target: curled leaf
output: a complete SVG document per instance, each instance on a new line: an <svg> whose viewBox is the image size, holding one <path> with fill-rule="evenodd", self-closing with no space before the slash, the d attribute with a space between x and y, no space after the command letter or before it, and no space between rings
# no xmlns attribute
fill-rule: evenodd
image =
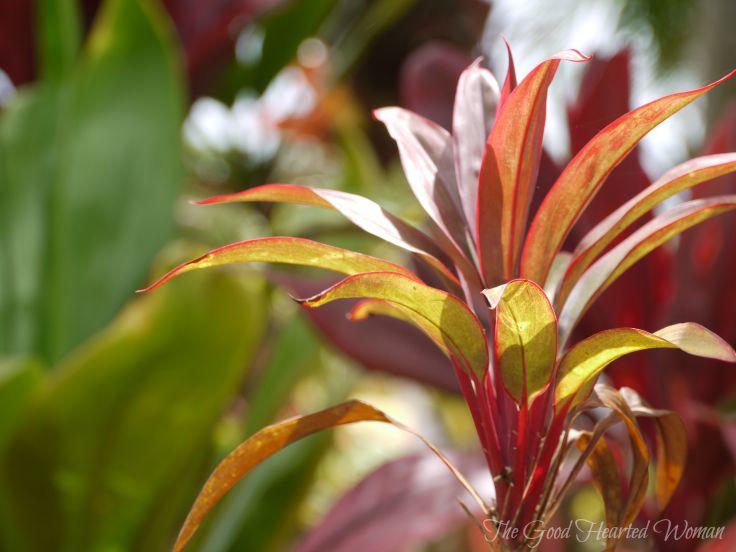
<svg viewBox="0 0 736 552"><path fill-rule="evenodd" d="M687 457L687 433L684 425L680 417L675 411L653 409L632 389L625 387L619 390L636 417L644 417L653 418L656 428L657 460L655 486L657 505L660 512L664 510L678 486L683 474Z"/></svg>
<svg viewBox="0 0 736 552"><path fill-rule="evenodd" d="M493 126L499 104L500 94L498 84L491 72L481 66L481 60L477 59L471 66L464 70L458 81L453 113L453 137L456 172L456 182L468 228L474 238L476 230L476 217L478 182L482 159L487 140Z"/></svg>

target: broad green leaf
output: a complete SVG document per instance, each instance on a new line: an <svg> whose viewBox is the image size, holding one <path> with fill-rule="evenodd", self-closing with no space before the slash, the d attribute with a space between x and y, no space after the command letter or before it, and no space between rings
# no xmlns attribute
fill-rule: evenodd
<svg viewBox="0 0 736 552"><path fill-rule="evenodd" d="M407 310L407 320L417 317L423 319L419 329L425 331L426 324L434 328L428 334L430 338L437 338L460 364L463 370L474 373L480 378L485 374L488 366L487 348L484 330L477 318L463 301L448 293L429 286L400 274L387 272L377 272L350 276L321 293L299 302L309 307L316 307L337 299L360 298L385 300Z"/></svg>
<svg viewBox="0 0 736 552"><path fill-rule="evenodd" d="M203 486L184 523L174 546L174 552L179 552L184 549L208 513L230 490L239 480L259 464L290 444L316 432L343 425L366 421L372 421L386 423L413 434L418 437L435 453L470 492L475 499L479 498L467 482L452 465L439 451L425 440L401 424L393 420L379 410L361 401L351 400L309 415L299 416L265 427L236 448L217 466Z"/></svg>
<svg viewBox="0 0 736 552"><path fill-rule="evenodd" d="M218 196L198 202L199 205L205 205L238 202L277 202L316 206L336 210L357 226L366 232L397 246L419 255L449 281L459 285L457 278L436 256L441 252L426 234L386 211L378 204L362 196L335 190L315 188L289 184L266 184L237 193Z"/></svg>
<svg viewBox="0 0 736 552"><path fill-rule="evenodd" d="M557 352L557 327L555 314L547 296L539 286L529 280L513 280L507 284L483 292L495 313L494 357L502 377L503 384L518 404L529 402L549 384L554 370Z"/></svg>
<svg viewBox="0 0 736 552"><path fill-rule="evenodd" d="M245 282L230 273L204 272L176 282L131 304L110 326L59 365L37 393L2 462L0 491L6 493L13 507L11 520L24 540L21 550L73 552L114 549L158 550L175 530L176 516L184 514L196 481L207 464L213 427L238 391L264 329L266 313L262 283L252 279Z"/></svg>
<svg viewBox="0 0 736 552"><path fill-rule="evenodd" d="M672 411L653 409L632 389L624 387L620 391L633 413L638 417L646 417L653 418L656 427L657 457L655 488L657 506L660 512L664 510L678 486L683 474L687 458L687 433L684 425L678 414Z"/></svg>
<svg viewBox="0 0 736 552"><path fill-rule="evenodd" d="M48 364L54 363L103 325L109 322L144 277L152 259L166 241L172 226L172 205L183 179L180 146L180 133L184 97L174 39L159 4L139 0L108 0L102 7L78 64L62 78L22 92L0 119L0 236L0 264L3 274L0 295L0 353L35 353Z"/></svg>
<svg viewBox="0 0 736 552"><path fill-rule="evenodd" d="M695 90L678 93L663 97L638 108L622 116L603 129L586 144L568 164L543 201L530 226L521 258L520 275L544 284L553 260L580 215L596 194L610 173L636 146L649 131L690 103L735 74L735 71L715 82Z"/></svg>
<svg viewBox="0 0 736 552"><path fill-rule="evenodd" d="M459 76L453 111L453 133L452 138L457 169L456 182L465 218L473 240L476 234L476 217L478 186L481 159L499 107L500 95L498 83L492 73L480 65L482 60L478 59Z"/></svg>
<svg viewBox="0 0 736 552"><path fill-rule="evenodd" d="M694 323L682 323L666 327L656 332L652 333L632 328L621 328L602 331L582 340L568 351L560 361L555 392L555 403L560 404L569 401L579 402L589 391L599 373L609 364L624 355L643 350L661 348L676 348L695 356L718 359L727 362L736 362L736 352L722 339L702 326Z"/></svg>
<svg viewBox="0 0 736 552"><path fill-rule="evenodd" d="M212 250L193 260L182 264L174 268L148 287L140 291L149 291L182 274L194 270L235 263L267 262L292 264L324 268L347 274L366 272L387 271L399 273L413 279L418 279L411 271L393 263L380 259L307 239L291 237L268 237L234 243Z"/></svg>
<svg viewBox="0 0 736 552"><path fill-rule="evenodd" d="M39 55L40 72L43 79L53 80L58 79L68 74L73 68L79 52L82 38L82 25L78 0L37 0L36 7L37 46Z"/></svg>
<svg viewBox="0 0 736 552"><path fill-rule="evenodd" d="M558 54L540 64L526 76L505 100L499 111L489 136L483 157L478 181L477 228L476 240L479 260L486 283L494 286L514 277L533 192L536 183L542 151L542 141L545 123L547 91L562 60L581 62L588 59L577 51L569 50Z"/></svg>
<svg viewBox="0 0 736 552"><path fill-rule="evenodd" d="M731 195L691 201L678 205L644 225L604 255L585 272L573 289L559 317L560 333L560 344L565 344L576 324L594 301L624 272L644 256L678 234L699 223L712 217L736 208L736 195Z"/></svg>
<svg viewBox="0 0 736 552"><path fill-rule="evenodd" d="M591 230L580 242L576 248L570 266L565 273L556 304L562 306L572 288L582 274L605 249L633 223L667 198L695 186L736 170L736 153L703 156L690 160L670 170L658 180L617 209Z"/></svg>

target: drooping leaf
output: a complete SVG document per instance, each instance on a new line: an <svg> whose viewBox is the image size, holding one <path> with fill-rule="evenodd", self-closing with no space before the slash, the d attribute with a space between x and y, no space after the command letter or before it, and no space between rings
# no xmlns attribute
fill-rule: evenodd
<svg viewBox="0 0 736 552"><path fill-rule="evenodd" d="M365 421L372 421L386 423L418 436L406 427L392 419L379 410L361 401L351 400L309 415L299 416L265 427L232 451L215 469L208 479L194 503L174 545L174 552L182 551L207 514L238 481L256 466L286 446L307 436L322 430L343 425ZM437 455L476 499L477 495L467 482L452 465L436 448L420 437L423 442Z"/></svg>
<svg viewBox="0 0 736 552"><path fill-rule="evenodd" d="M605 248L609 245L634 222L664 200L682 191L736 170L736 154L721 154L695 158L672 169L651 185L617 209L592 229L580 242L574 251L574 257L561 285L558 305L562 305L570 291L579 278Z"/></svg>
<svg viewBox="0 0 736 552"><path fill-rule="evenodd" d="M573 50L559 53L536 67L513 91L503 103L488 139L482 161L478 183L477 228L476 240L480 265L488 285L496 285L513 277L525 230L528 212L539 169L546 114L547 91L562 60L573 61L584 61L589 59Z"/></svg>
<svg viewBox="0 0 736 552"><path fill-rule="evenodd" d="M478 59L462 72L458 80L453 111L453 136L456 183L459 193L465 219L473 240L476 233L476 214L478 183L480 164L488 137L492 128L499 105L500 94L498 84L491 72L481 66L481 60Z"/></svg>
<svg viewBox="0 0 736 552"><path fill-rule="evenodd" d="M573 328L580 318L600 294L625 271L639 260L674 236L709 218L736 208L736 195L732 196L722 196L701 200L693 200L679 205L654 219L636 231L596 261L583 275L572 290L559 318L560 334L560 344L566 343Z"/></svg>
<svg viewBox="0 0 736 552"><path fill-rule="evenodd" d="M601 437L593 446L593 450L585 460L590 470L593 483L596 489L602 498L605 510L606 527L613 528L619 527L619 518L623 505L621 485L618 466L605 437ZM576 445L582 453L591 442L592 432L581 432L576 441ZM612 544L609 539L608 544Z"/></svg>
<svg viewBox="0 0 736 552"><path fill-rule="evenodd" d="M560 249L575 222L603 184L608 175L650 130L684 107L736 73L732 73L715 82L695 90L673 94L659 99L633 110L619 118L601 131L582 148L565 169L543 201L530 226L522 254L520 270L521 276L544 283L555 255Z"/></svg>
<svg viewBox="0 0 736 552"><path fill-rule="evenodd" d="M722 339L702 326L692 323L682 323L666 327L656 332L652 333L632 328L621 328L602 331L581 341L569 350L561 359L555 391L555 403L560 404L570 401L578 402L588 394L598 374L609 364L622 356L641 350L660 348L678 348L691 355L707 358L713 358L728 362L736 362L736 352Z"/></svg>
<svg viewBox="0 0 736 552"><path fill-rule="evenodd" d="M503 384L518 404L531 400L549 384L555 365L557 346L557 327L555 314L549 301L543 290L533 282L526 280L513 280L507 284L483 292L495 313L494 356L503 380Z"/></svg>
<svg viewBox="0 0 736 552"><path fill-rule="evenodd" d="M378 542L382 552L400 552L433 541L468 522L468 518L456 500L462 499L475 515L479 517L482 513L460 484L434 456L426 453L413 455L389 462L370 474L338 500L317 525L306 534L295 548L295 552L374 552ZM480 456L449 454L452 463L473 482L478 481L479 492L491 492L486 466Z"/></svg>
<svg viewBox="0 0 736 552"><path fill-rule="evenodd" d="M636 417L648 417L654 420L656 429L657 451L657 460L655 486L657 505L660 512L666 508L670 499L676 490L683 475L687 456L687 433L684 425L680 417L676 412L651 408L634 389L625 387L619 390Z"/></svg>
<svg viewBox="0 0 736 552"><path fill-rule="evenodd" d="M267 237L234 243L212 250L197 258L182 264L169 271L155 282L141 291L147 292L184 273L199 269L235 263L267 262L272 263L282 263L323 268L346 274L381 271L397 272L413 279L418 279L411 271L393 263L381 259L303 238L289 237Z"/></svg>
<svg viewBox="0 0 736 552"><path fill-rule="evenodd" d="M172 227L172 205L183 181L180 148L180 128L183 115L183 92L172 32L158 4L128 0L110 0L98 16L79 63L59 81L41 83L37 88L25 90L2 114L0 125L0 265L3 273L0 289L0 350L6 353L36 353L50 365L111 320L146 274L152 259L166 241Z"/></svg>
<svg viewBox="0 0 736 552"><path fill-rule="evenodd" d="M10 437L31 393L40 384L42 369L36 360L25 358L8 358L0 360L0 454L3 450L5 444Z"/></svg>
<svg viewBox="0 0 736 552"><path fill-rule="evenodd" d="M602 385L598 385L595 390L597 398L607 407L617 414L624 423L627 429L631 446L632 458L632 463L628 485L628 494L623 508L620 513L619 522L619 527L628 527L637 517L645 500L649 478L648 471L650 456L646 443L633 413L622 396L615 389ZM619 533L614 536L614 546L621 538L623 534Z"/></svg>
<svg viewBox="0 0 736 552"><path fill-rule="evenodd" d="M120 547L151 552L165 547L192 497L211 450L213 429L241 385L264 329L266 309L261 281L211 271L194 274L134 302L103 332L65 360L40 388L0 464L0 493L6 494L12 507L10 520L21 537L18 550L57 550L72 551Z"/></svg>
<svg viewBox="0 0 736 552"><path fill-rule="evenodd" d="M418 254L450 281L459 284L455 275L434 255L439 255L439 250L427 235L386 211L376 203L361 196L340 191L287 184L269 184L248 189L239 193L223 195L203 200L197 203L203 205L237 202L277 202L316 206L336 210L357 226L367 232L399 247Z"/></svg>
<svg viewBox="0 0 736 552"><path fill-rule="evenodd" d="M460 364L463 370L481 377L485 374L488 364L488 356L484 330L476 317L465 303L450 294L399 274L386 272L376 272L350 276L328 289L312 297L300 301L304 306L317 307L337 299L371 298L388 301L401 307L412 313L411 318L418 316L424 321L419 329L424 331L424 324L430 324L434 329L428 336L432 339L441 336L441 343Z"/></svg>
<svg viewBox="0 0 736 552"><path fill-rule="evenodd" d="M445 234L455 247L463 254L468 251L465 227L462 223L460 199L455 181L452 138L447 131L435 123L401 108L391 107L374 110L374 117L385 124L390 135L397 143L404 173L411 188L418 201L429 216Z"/></svg>

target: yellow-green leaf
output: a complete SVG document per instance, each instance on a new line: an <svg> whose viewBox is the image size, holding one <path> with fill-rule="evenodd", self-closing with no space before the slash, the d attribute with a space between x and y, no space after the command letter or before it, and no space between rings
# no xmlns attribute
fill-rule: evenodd
<svg viewBox="0 0 736 552"><path fill-rule="evenodd" d="M412 272L405 268L385 260L303 238L287 237L267 237L230 244L213 250L195 259L177 266L142 291L149 291L156 288L171 279L184 273L204 268L235 263L267 262L293 264L323 268L346 274L355 274L361 272L390 271L399 273L413 279L417 278Z"/></svg>
<svg viewBox="0 0 736 552"><path fill-rule="evenodd" d="M557 351L557 325L554 311L544 291L536 284L528 280L513 280L506 284L483 292L496 314L495 323L494 355L506 388L518 403L531 399L548 385L553 373Z"/></svg>
<svg viewBox="0 0 736 552"><path fill-rule="evenodd" d="M682 323L666 327L654 333L632 328L620 328L602 331L579 342L564 355L560 362L555 393L555 404L571 401L578 402L586 396L599 373L609 364L624 355L643 350L661 348L678 348L685 352L697 356L722 360L728 362L736 362L736 352L722 339L702 326L694 323Z"/></svg>
<svg viewBox="0 0 736 552"><path fill-rule="evenodd" d="M316 307L337 299L360 298L370 298L384 300L408 310L411 314L411 318L420 317L423 321L419 328L427 333L423 325L430 325L434 328L432 332L450 352L464 370L472 372L481 377L485 374L488 364L488 357L485 333L477 318L465 303L451 294L429 286L407 276L393 272L374 272L350 276L328 289L310 298L299 301L307 307Z"/></svg>

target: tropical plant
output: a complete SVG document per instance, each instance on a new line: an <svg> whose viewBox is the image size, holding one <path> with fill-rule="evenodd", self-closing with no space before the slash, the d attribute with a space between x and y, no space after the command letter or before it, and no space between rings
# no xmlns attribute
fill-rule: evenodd
<svg viewBox="0 0 736 552"><path fill-rule="evenodd" d="M336 210L363 230L410 252L432 271L423 279L407 268L382 259L301 238L269 237L231 244L209 252L166 273L148 291L185 272L229 263L274 262L325 268L348 276L322 292L297 302L311 309L339 299L361 299L350 313L353 321L380 314L407 322L424 332L449 358L471 414L494 487L491 497L470 490L487 520L488 544L495 550L530 544L523 534L502 529L547 523L584 464L588 464L606 505L606 522L612 526L629 526L641 509L647 491L650 454L636 417L654 417L657 432L656 501L660 509L666 505L680 479L685 461L684 427L675 413L652 409L634 391L594 384L607 364L634 351L662 348L678 349L697 356L736 362L736 352L724 341L698 323L677 323L652 333L634 328L607 329L570 345L572 333L580 319L604 290L640 259L688 227L736 207L736 196L726 195L683 202L634 229L634 223L674 194L736 169L736 154L703 156L680 165L615 210L588 233L571 252L562 251L566 238L613 168L625 158L648 131L732 75L704 87L663 97L623 115L595 135L568 164L528 221L542 154L547 91L561 61L583 62L589 58L571 49L538 64L517 86L511 53L503 87L476 61L459 77L451 133L426 119L399 108L381 108L374 113L396 141L408 183L430 219L428 234L396 217L369 199L339 191L286 184L269 184L199 202L204 205L261 201L298 203ZM353 401L313 414L295 418L263 428L224 459L205 484L182 528L174 549L182 550L210 510L246 472L291 442L328 427L368 420L401 425L370 405ZM626 486L622 488L615 457L604 434L616 422L622 422L629 434L633 459ZM581 450L569 474L560 478L562 462L576 449ZM598 421L591 431L582 430L577 422L585 412ZM611 413L599 419L594 409L603 407ZM467 488L470 484L442 457Z"/></svg>

